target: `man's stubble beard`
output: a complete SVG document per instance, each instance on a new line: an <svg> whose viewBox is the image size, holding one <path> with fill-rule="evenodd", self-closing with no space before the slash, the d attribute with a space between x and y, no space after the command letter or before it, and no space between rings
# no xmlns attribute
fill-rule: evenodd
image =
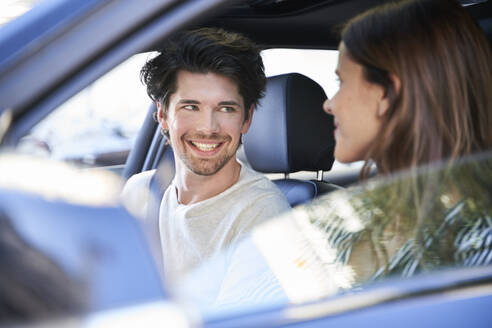
<svg viewBox="0 0 492 328"><path fill-rule="evenodd" d="M187 150L188 149L185 141L181 141L184 148L177 148L177 155L189 170L198 175L207 176L211 176L215 174L221 170L230 160L234 158L241 143L239 141L233 152L229 153L225 152L223 155L216 159L209 159L197 158L190 154L192 151L181 151L181 149Z"/></svg>

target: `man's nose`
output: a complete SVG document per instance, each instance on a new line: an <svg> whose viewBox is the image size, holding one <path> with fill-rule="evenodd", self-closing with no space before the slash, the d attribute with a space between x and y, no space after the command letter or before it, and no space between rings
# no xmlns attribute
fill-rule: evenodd
<svg viewBox="0 0 492 328"><path fill-rule="evenodd" d="M218 116L215 110L211 109L203 111L204 112L200 120L199 130L201 131L210 133L217 132L220 130L220 126L218 118Z"/></svg>
<svg viewBox="0 0 492 328"><path fill-rule="evenodd" d="M328 98L324 101L323 106L323 110L327 113L331 115L333 115L331 106L331 102L329 98Z"/></svg>

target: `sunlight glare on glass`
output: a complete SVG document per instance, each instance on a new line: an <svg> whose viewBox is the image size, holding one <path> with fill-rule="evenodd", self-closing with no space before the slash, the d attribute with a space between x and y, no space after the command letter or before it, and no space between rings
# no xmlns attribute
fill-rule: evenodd
<svg viewBox="0 0 492 328"><path fill-rule="evenodd" d="M115 205L119 203L119 196L122 186L122 182L120 178L111 172L102 170L84 170L66 163L38 158L26 155L10 154L5 153L0 155L0 188L5 188L38 194L46 199L61 200L76 204L99 206Z"/></svg>
<svg viewBox="0 0 492 328"><path fill-rule="evenodd" d="M155 327L189 327L196 326L196 323L192 325L193 316L191 316L178 306L167 302L152 302L154 303L143 304L135 306L122 308L118 308L114 310L100 312L88 318L85 327L91 328L114 327L124 328L129 327L146 327L150 328Z"/></svg>
<svg viewBox="0 0 492 328"><path fill-rule="evenodd" d="M0 4L0 26L21 15L25 13L31 9L31 8L42 0L3 0Z"/></svg>
<svg viewBox="0 0 492 328"><path fill-rule="evenodd" d="M324 234L311 223L309 214L301 208L288 213L288 217L282 217L268 222L252 232L252 238L256 246L263 256L291 302L296 303L301 303L318 299L335 294L341 289L349 288L353 285L355 274L350 266L344 265L336 262L336 250L329 245Z"/></svg>

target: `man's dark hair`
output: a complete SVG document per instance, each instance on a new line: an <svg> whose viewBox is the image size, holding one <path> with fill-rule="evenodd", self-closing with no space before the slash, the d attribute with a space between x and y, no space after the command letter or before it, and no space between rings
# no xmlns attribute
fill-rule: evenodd
<svg viewBox="0 0 492 328"><path fill-rule="evenodd" d="M253 105L257 106L260 98L264 95L266 80L264 68L259 49L252 41L242 35L215 28L203 28L196 30L183 32L165 41L159 55L147 62L143 67L140 73L141 80L147 87L147 92L152 100L161 102L166 113L169 103L169 98L176 90L176 78L178 70L184 70L195 73L213 73L229 77L237 83L239 94L243 97L245 108L245 119L249 119L249 108Z"/></svg>

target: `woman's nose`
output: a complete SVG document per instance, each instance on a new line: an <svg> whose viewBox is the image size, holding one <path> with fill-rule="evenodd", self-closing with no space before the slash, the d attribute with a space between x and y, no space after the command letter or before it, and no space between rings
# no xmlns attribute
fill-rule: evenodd
<svg viewBox="0 0 492 328"><path fill-rule="evenodd" d="M328 98L324 101L323 106L323 110L327 113L333 115L331 107L331 102L329 98Z"/></svg>

